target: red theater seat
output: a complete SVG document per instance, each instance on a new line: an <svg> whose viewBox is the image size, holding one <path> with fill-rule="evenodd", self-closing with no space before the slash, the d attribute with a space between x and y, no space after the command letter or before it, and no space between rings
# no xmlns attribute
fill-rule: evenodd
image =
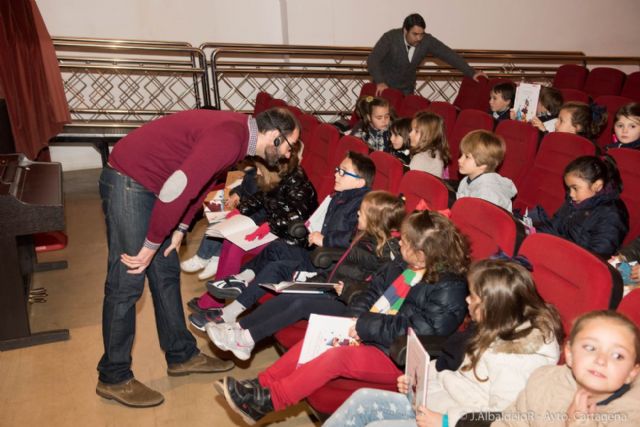
<svg viewBox="0 0 640 427"><path fill-rule="evenodd" d="M640 289L634 289L622 299L617 309L620 313L624 314L628 317L640 328Z"/></svg>
<svg viewBox="0 0 640 427"><path fill-rule="evenodd" d="M397 111L397 115L400 117L412 118L418 111L426 110L430 104L429 100L419 95L411 94L413 95L408 95L403 98Z"/></svg>
<svg viewBox="0 0 640 427"><path fill-rule="evenodd" d="M506 148L505 157L498 171L501 175L511 179L518 188L535 157L537 151L539 134L538 129L529 124L512 120L503 120L498 125L496 129L496 134L500 136L505 140Z"/></svg>
<svg viewBox="0 0 640 427"><path fill-rule="evenodd" d="M573 89L582 90L588 75L589 71L586 67L574 64L566 64L559 67L554 77L553 83L553 87L560 89Z"/></svg>
<svg viewBox="0 0 640 427"><path fill-rule="evenodd" d="M626 79L623 87L620 95L631 99L635 102L640 102L640 71L636 71L636 72L629 74Z"/></svg>
<svg viewBox="0 0 640 427"><path fill-rule="evenodd" d="M603 67L599 67L591 70L587 78L583 89L587 94L593 98L604 95L619 95L622 89L626 77L625 73L615 68Z"/></svg>
<svg viewBox="0 0 640 427"><path fill-rule="evenodd" d="M374 151L368 155L376 166L376 172L372 187L373 190L383 190L388 191L394 194L397 194L404 171L403 163L396 157L391 154L380 151Z"/></svg>
<svg viewBox="0 0 640 427"><path fill-rule="evenodd" d="M405 196L405 206L407 212L413 212L416 206L421 199L427 202L429 206L432 210L442 210L447 209L448 205L449 190L442 180L424 171L410 170L405 173L400 182L399 192Z"/></svg>
<svg viewBox="0 0 640 427"><path fill-rule="evenodd" d="M445 129L445 133L448 141L450 141L453 130L457 117L458 112L456 108L451 104L447 102L435 101L430 103L426 110L438 115L443 118Z"/></svg>
<svg viewBox="0 0 640 427"><path fill-rule="evenodd" d="M635 237L640 236L640 151L625 148L609 149L608 154L612 156L616 161L621 177L623 184L623 189L621 197L626 206L629 213L629 231L623 244L629 244Z"/></svg>
<svg viewBox="0 0 640 427"><path fill-rule="evenodd" d="M465 135L472 131L480 129L492 131L494 126L494 121L491 115L483 111L469 109L461 111L456 120L451 137L449 141L449 147L451 154L451 160L449 164L449 175L450 179L456 180L460 178L458 172L458 159L461 155L459 146L462 139Z"/></svg>

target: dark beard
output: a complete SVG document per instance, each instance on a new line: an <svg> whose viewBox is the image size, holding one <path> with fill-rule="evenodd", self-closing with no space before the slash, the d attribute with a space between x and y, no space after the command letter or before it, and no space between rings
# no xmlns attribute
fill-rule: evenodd
<svg viewBox="0 0 640 427"><path fill-rule="evenodd" d="M265 151L265 159L264 159L269 167L273 167L277 165L280 159L278 152L276 147L268 147Z"/></svg>

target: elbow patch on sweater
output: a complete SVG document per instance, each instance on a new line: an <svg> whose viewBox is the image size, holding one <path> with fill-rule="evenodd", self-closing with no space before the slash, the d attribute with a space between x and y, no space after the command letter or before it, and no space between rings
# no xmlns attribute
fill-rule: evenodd
<svg viewBox="0 0 640 427"><path fill-rule="evenodd" d="M165 203L169 203L173 201L179 197L183 192L187 185L187 176L182 170L178 170L172 174L165 182L159 193L158 197L161 201Z"/></svg>

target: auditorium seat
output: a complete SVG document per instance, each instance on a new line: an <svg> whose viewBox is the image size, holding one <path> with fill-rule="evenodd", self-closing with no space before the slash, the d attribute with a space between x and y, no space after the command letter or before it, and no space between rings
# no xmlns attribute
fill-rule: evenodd
<svg viewBox="0 0 640 427"><path fill-rule="evenodd" d="M339 132L334 126L327 124L319 124L310 136L305 142L305 147L301 164L307 175L314 186L320 203L331 190L325 193L324 190L329 184L333 182L333 152L339 140Z"/></svg>
<svg viewBox="0 0 640 427"><path fill-rule="evenodd" d="M427 99L419 95L411 94L413 95L408 95L403 98L397 111L397 115L400 117L411 118L419 111L425 110L429 107L430 103Z"/></svg>
<svg viewBox="0 0 640 427"><path fill-rule="evenodd" d="M564 169L571 161L580 156L589 155L595 155L596 148L592 142L587 139L577 135L567 133L553 132L544 137L531 167L524 177L513 205L514 209L520 209L524 214L525 208L532 208L537 205L541 205L550 216L561 206L565 198L564 175Z"/></svg>
<svg viewBox="0 0 640 427"><path fill-rule="evenodd" d="M503 176L512 180L518 188L532 163L532 161L535 157L538 146L539 133L538 129L527 123L510 120L503 120L498 125L496 129L496 134L500 136L505 140L506 148L505 157L497 172Z"/></svg>
<svg viewBox="0 0 640 427"><path fill-rule="evenodd" d="M448 141L450 141L453 130L457 117L458 112L456 108L451 103L439 101L435 101L430 103L426 110L433 113L437 114L443 119L445 128L445 133Z"/></svg>
<svg viewBox="0 0 640 427"><path fill-rule="evenodd" d="M449 190L442 180L435 176L423 171L413 170L405 172L400 182L399 193L404 195L406 211L410 213L414 210L416 206L421 199L427 202L431 210L443 210L448 208Z"/></svg>
<svg viewBox="0 0 640 427"><path fill-rule="evenodd" d="M553 235L541 233L537 233L527 237L522 244L518 254L525 256L531 263L533 267L532 275L538 291L544 300L554 305L559 311L565 334L570 331L573 320L582 314L594 310L600 310L617 307L622 295L622 281L618 272L598 257L581 247L569 241Z"/></svg>
<svg viewBox="0 0 640 427"><path fill-rule="evenodd" d="M589 95L588 95L583 91L578 89L564 88L559 89L562 94L564 103L574 101L578 102L589 103L590 101Z"/></svg>
<svg viewBox="0 0 640 427"><path fill-rule="evenodd" d="M393 112L397 112L399 108L404 97L403 92L397 89L391 88L386 88L380 96L388 101Z"/></svg>
<svg viewBox="0 0 640 427"><path fill-rule="evenodd" d="M587 94L593 98L604 95L619 95L622 89L626 77L625 73L615 68L603 67L598 67L591 70L587 78L583 89Z"/></svg>
<svg viewBox="0 0 640 427"><path fill-rule="evenodd" d="M449 164L449 179L456 180L460 179L458 172L458 159L461 153L459 148L460 142L465 135L472 131L480 129L492 131L494 126L494 119L487 112L471 109L461 111L456 120L449 143L449 147L451 154L451 160Z"/></svg>
<svg viewBox="0 0 640 427"><path fill-rule="evenodd" d="M266 92L260 91L257 96L254 107L254 111L253 115L255 116L263 111L268 109L271 101L273 99L271 95Z"/></svg>
<svg viewBox="0 0 640 427"><path fill-rule="evenodd" d="M616 161L621 177L623 184L623 189L621 197L627 208L630 218L629 231L623 244L629 244L635 237L640 236L640 151L626 148L616 148L608 151L608 154L612 156Z"/></svg>
<svg viewBox="0 0 640 427"><path fill-rule="evenodd" d="M635 102L640 102L640 71L636 71L628 75L626 79L623 87L620 95L631 99Z"/></svg>
<svg viewBox="0 0 640 427"><path fill-rule="evenodd" d="M396 157L391 154L380 151L374 151L369 154L369 156L375 165L376 169L375 177L372 186L372 190L383 190L388 191L394 194L398 194L398 191L402 177L403 177L404 167L401 161Z"/></svg>
<svg viewBox="0 0 640 427"><path fill-rule="evenodd" d="M586 67L574 64L566 64L559 67L558 68L554 77L552 86L559 89L573 89L582 90L588 75L589 71Z"/></svg>
<svg viewBox="0 0 640 427"><path fill-rule="evenodd" d="M511 213L483 199L472 197L463 197L454 203L451 210L451 220L462 233L467 237L471 247L471 257L473 261L487 258L501 250L511 257L515 254L519 245L524 237L524 226L513 217Z"/></svg>
<svg viewBox="0 0 640 427"><path fill-rule="evenodd" d="M463 77L459 91L453 103L454 106L461 110L470 109L475 109L483 111L488 111L489 105L488 103L490 90L490 81L485 78L480 78L478 82L468 77Z"/></svg>
<svg viewBox="0 0 640 427"><path fill-rule="evenodd" d="M635 289L625 296L624 296L617 309L617 311L625 315L630 319L640 328L640 289Z"/></svg>
<svg viewBox="0 0 640 427"><path fill-rule="evenodd" d="M616 112L623 106L633 101L629 98L620 96L608 95L603 95L594 99L594 103L605 107L607 111L607 121L606 125L598 137L596 143L599 147L603 148L612 142L613 122Z"/></svg>

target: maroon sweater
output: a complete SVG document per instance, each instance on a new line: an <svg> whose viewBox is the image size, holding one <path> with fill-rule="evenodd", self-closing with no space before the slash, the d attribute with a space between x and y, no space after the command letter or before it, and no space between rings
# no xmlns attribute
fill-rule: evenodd
<svg viewBox="0 0 640 427"><path fill-rule="evenodd" d="M160 198L156 200L151 216L147 232L145 246L156 249L179 224L189 224L200 207L206 195L215 184L220 175L247 155L255 155L255 140L257 136L255 121L244 114L209 110L192 110L178 113L158 119L132 132L116 144L109 158L110 167L132 178ZM253 140L250 148L250 135Z"/></svg>

